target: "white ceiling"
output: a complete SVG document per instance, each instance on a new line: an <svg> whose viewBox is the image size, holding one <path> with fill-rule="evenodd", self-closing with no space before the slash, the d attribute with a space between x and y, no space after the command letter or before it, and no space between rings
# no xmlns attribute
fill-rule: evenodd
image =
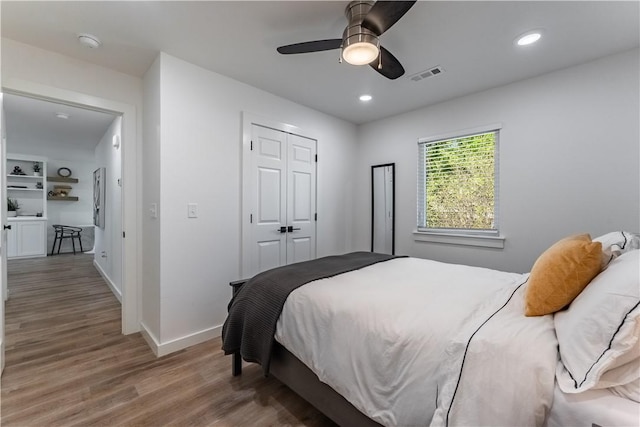
<svg viewBox="0 0 640 427"><path fill-rule="evenodd" d="M100 141L115 117L113 114L89 110L11 94L4 94L3 101L6 117L6 124L7 140L18 145L22 142L32 144L48 144L54 147L64 147L68 149L93 149ZM69 119L63 119L56 117L57 113L67 114Z"/></svg>
<svg viewBox="0 0 640 427"><path fill-rule="evenodd" d="M160 51L318 110L355 123L365 123L428 105L589 61L593 59L637 47L640 43L639 2L593 1L495 1L419 1L400 21L381 37L381 43L401 61L408 73L395 81L387 80L367 66L358 67L338 62L339 50L283 57L275 51L278 46L304 41L340 37L346 22L344 11L347 2L321 1L122 1L1 1L2 36L141 77ZM514 46L515 36L536 28L544 29L544 37L538 44L524 48ZM76 34L85 32L97 35L104 45L99 49L88 49L77 44ZM413 82L406 77L437 65L446 71L439 76ZM364 105L357 98L362 93L373 94L374 100Z"/></svg>

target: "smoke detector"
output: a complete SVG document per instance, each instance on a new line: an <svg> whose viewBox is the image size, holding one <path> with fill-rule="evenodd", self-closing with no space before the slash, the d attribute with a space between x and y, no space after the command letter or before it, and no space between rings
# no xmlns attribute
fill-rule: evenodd
<svg viewBox="0 0 640 427"><path fill-rule="evenodd" d="M95 36L90 34L84 33L76 35L80 44L89 48L97 48L101 46L101 41Z"/></svg>
<svg viewBox="0 0 640 427"><path fill-rule="evenodd" d="M429 69L421 71L408 77L411 81L415 81L416 82L422 80L426 78L435 76L440 74L444 72L444 69L440 66L436 66Z"/></svg>

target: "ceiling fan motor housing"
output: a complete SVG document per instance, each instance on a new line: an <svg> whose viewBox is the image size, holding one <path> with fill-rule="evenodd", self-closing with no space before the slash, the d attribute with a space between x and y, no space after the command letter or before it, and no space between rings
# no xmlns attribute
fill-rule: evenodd
<svg viewBox="0 0 640 427"><path fill-rule="evenodd" d="M363 20L373 5L373 1L357 0L349 3L345 11L345 13L349 22L343 34L343 38L342 47L345 60L356 65L361 65L368 64L378 56L379 48L379 40L376 34L369 30L361 26ZM362 50L362 60L357 63L347 59L344 53L359 47ZM374 58L366 57L367 51L372 55L375 53ZM360 57L361 55L354 55Z"/></svg>

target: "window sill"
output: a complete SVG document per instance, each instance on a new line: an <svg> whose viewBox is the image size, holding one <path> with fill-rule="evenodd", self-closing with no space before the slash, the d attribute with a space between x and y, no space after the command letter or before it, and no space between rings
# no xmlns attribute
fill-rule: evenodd
<svg viewBox="0 0 640 427"><path fill-rule="evenodd" d="M500 235L496 236L453 234L437 233L431 232L413 231L414 241L468 246L482 247L503 249L504 245L505 237Z"/></svg>

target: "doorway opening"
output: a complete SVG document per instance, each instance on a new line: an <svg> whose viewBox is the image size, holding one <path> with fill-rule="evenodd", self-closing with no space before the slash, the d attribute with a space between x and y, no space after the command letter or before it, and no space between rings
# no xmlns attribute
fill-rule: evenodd
<svg viewBox="0 0 640 427"><path fill-rule="evenodd" d="M5 117L5 156L7 204L15 209L7 217L7 239L6 246L8 279L3 282L3 297L11 302L12 290L25 294L24 278L38 277L50 287L28 290L34 298L43 297L41 302L55 304L66 300L72 306L76 291L67 288L68 284L77 285L86 275L73 276L74 270L95 269L119 301L123 300L122 231L122 157L120 151L120 143L122 132L122 115L111 112L95 110L16 94L8 93L2 98ZM32 306L23 304L24 298L22 294L18 316L38 315ZM76 307L68 316L84 316ZM61 270L51 275L51 266L64 266ZM96 187L96 172L101 172L102 182ZM86 301L87 307L95 303L90 296ZM58 286L53 286L57 277L63 279ZM96 197L96 189L102 189L101 197ZM57 292L66 296L59 299ZM119 312L116 320L121 323Z"/></svg>
<svg viewBox="0 0 640 427"><path fill-rule="evenodd" d="M120 242L117 246L121 248L121 270L122 290L121 313L121 327L123 335L140 331L139 312L139 287L138 268L140 256L138 252L139 233L137 196L140 191L138 178L139 170L139 156L138 152L141 148L138 143L137 130L138 125L135 106L130 104L77 92L20 80L13 81L3 87L4 94L11 94L49 101L65 105L112 114L120 117L121 135L118 140L121 160L121 175L119 185L121 189L121 203L120 208L121 234L118 238ZM112 139L112 145L115 149L116 140Z"/></svg>

